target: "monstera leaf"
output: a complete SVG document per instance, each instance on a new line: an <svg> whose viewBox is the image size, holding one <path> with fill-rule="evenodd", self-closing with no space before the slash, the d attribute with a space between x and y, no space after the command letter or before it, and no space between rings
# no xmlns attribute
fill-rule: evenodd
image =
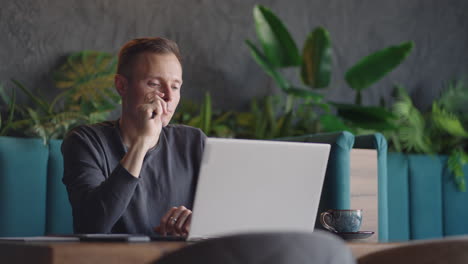
<svg viewBox="0 0 468 264"><path fill-rule="evenodd" d="M120 98L116 94L113 88L113 82L117 64L117 58L108 53L87 50L75 53L69 56L67 60L54 74L55 84L57 88L64 89L73 89L70 93L70 99L75 102L80 100L93 101L101 101L110 100L114 102L118 102Z"/></svg>

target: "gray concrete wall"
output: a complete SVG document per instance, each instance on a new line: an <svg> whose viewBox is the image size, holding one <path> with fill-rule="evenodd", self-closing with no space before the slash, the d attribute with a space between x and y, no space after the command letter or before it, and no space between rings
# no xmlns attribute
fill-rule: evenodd
<svg viewBox="0 0 468 264"><path fill-rule="evenodd" d="M73 0L0 0L0 81L5 83L11 78L16 78L30 87L34 87L51 96L55 93L50 76L51 70L62 62L64 57L72 52L87 49L116 52L123 43L132 38L146 36L164 36L178 41L184 55L184 78L183 97L200 101L205 90L210 91L215 99L215 106L223 108L245 108L250 98L279 91L252 59L244 43L244 38L255 39L252 15L252 7L259 2L269 7L281 17L301 48L306 35L315 27L321 25L329 29L335 50L332 88L325 92L329 98L337 101L350 102L355 95L343 80L344 71L360 58L378 49L412 39L417 44L414 52L404 64L377 85L363 93L364 104L376 104L381 96L388 97L395 82L405 85L411 92L419 106L426 107L437 96L445 81L468 72L468 1L464 0L268 0L261 1L171 0L97 0L93 1Z"/></svg>

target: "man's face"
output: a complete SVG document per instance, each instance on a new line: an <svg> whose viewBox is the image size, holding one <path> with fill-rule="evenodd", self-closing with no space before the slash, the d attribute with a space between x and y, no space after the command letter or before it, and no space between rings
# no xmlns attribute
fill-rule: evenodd
<svg viewBox="0 0 468 264"><path fill-rule="evenodd" d="M163 126L166 126L170 121L180 100L180 90L182 83L182 68L179 61L175 55L171 53L165 54L159 54L148 52L140 54L135 58L131 72L131 77L126 79L127 86L124 93L120 92L123 102L123 114L128 114L130 118L138 114L137 109L138 105L148 103L147 97L157 91L164 93L164 96L160 97L167 103L168 114L163 114L162 119Z"/></svg>

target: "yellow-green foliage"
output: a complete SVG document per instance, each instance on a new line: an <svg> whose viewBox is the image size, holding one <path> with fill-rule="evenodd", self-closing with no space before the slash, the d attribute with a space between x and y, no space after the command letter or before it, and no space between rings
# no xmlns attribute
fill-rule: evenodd
<svg viewBox="0 0 468 264"><path fill-rule="evenodd" d="M74 90L70 97L73 101L86 100L103 100L108 96L113 96L113 82L116 69L117 58L111 54L102 52L86 50L75 53L69 56L67 60L54 74L56 87L60 89L70 89Z"/></svg>
<svg viewBox="0 0 468 264"><path fill-rule="evenodd" d="M4 135L36 136L42 138L45 144L50 139L62 139L68 131L76 125L100 122L106 120L109 114L121 102L113 87L113 80L116 69L116 57L108 53L93 51L82 51L70 55L64 64L55 71L54 76L56 87L63 91L50 101L45 99L23 85L18 81L12 80L17 89L24 93L33 104L32 106L17 105L14 99L15 89L12 93L13 97L9 98L2 93L3 100L9 102L10 116L8 124L4 126L0 133Z"/></svg>

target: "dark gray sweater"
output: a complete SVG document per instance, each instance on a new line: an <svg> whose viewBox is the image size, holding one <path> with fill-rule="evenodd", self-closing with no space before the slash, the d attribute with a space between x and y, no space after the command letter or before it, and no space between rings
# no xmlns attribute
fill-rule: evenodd
<svg viewBox="0 0 468 264"><path fill-rule="evenodd" d="M66 185L73 211L74 229L75 233L111 233L154 234L153 228L159 225L161 217L173 206L185 206L191 210L193 201L204 144L205 136L201 130L187 126L177 125L169 125L163 128L157 146L149 151L145 156L139 179L135 178L119 163L127 151L121 139L117 121L113 121L91 125L81 126L71 131L64 140L62 146L62 152L64 159L64 172L63 183Z"/></svg>

